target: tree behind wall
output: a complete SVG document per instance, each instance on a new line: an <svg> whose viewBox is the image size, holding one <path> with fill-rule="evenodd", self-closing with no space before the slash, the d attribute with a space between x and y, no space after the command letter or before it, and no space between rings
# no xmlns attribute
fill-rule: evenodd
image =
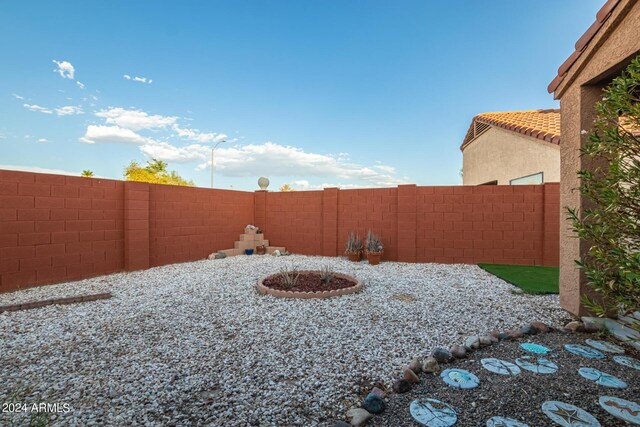
<svg viewBox="0 0 640 427"><path fill-rule="evenodd" d="M127 181L147 182L149 183L175 185L186 186L195 186L192 180L187 181L174 171L169 172L167 163L153 158L151 161L147 161L147 166L143 167L138 164L137 162L133 161L125 168L124 176Z"/></svg>
<svg viewBox="0 0 640 427"><path fill-rule="evenodd" d="M628 67L604 92L603 100L596 105L597 115L593 131L587 136L587 142L582 150L582 155L588 157L594 167L589 170L582 170L578 174L581 179L580 191L587 199L587 206L581 214L574 209L569 209L569 216L577 236L591 244L586 254L577 264L585 271L589 285L600 298L583 297L583 303L596 314L602 316L612 313L627 313L640 310L640 56L634 59Z"/></svg>

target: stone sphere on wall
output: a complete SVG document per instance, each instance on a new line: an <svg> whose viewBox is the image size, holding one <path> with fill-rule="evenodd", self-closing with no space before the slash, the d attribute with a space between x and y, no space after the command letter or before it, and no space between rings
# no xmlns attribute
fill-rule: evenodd
<svg viewBox="0 0 640 427"><path fill-rule="evenodd" d="M270 183L269 179L265 177L260 177L258 180L258 184L260 189L262 190L266 190Z"/></svg>

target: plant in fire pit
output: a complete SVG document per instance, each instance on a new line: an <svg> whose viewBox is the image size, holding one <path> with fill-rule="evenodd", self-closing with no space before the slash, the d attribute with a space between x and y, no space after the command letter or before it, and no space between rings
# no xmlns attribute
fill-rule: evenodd
<svg viewBox="0 0 640 427"><path fill-rule="evenodd" d="M335 274L332 269L328 266L323 266L320 271L320 278L322 283L327 284L334 278Z"/></svg>
<svg viewBox="0 0 640 427"><path fill-rule="evenodd" d="M351 231L348 236L347 241L345 245L345 253L348 257L350 261L359 262L361 258L363 249L363 244L361 239L358 234L353 231Z"/></svg>
<svg viewBox="0 0 640 427"><path fill-rule="evenodd" d="M383 245L379 237L369 230L366 237L365 246L368 261L370 265L376 265L380 262L384 249Z"/></svg>
<svg viewBox="0 0 640 427"><path fill-rule="evenodd" d="M280 279L282 284L287 288L293 288L296 284L301 273L294 267L288 268L290 267L284 266L279 272Z"/></svg>

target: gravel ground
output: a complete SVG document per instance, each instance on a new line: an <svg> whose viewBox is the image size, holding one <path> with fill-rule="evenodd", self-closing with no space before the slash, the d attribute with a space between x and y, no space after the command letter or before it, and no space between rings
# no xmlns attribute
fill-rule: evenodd
<svg viewBox="0 0 640 427"><path fill-rule="evenodd" d="M427 264L383 263L375 267L338 258L292 256L286 257L250 256L166 266L0 295L0 305L97 292L112 292L113 299L0 314L0 402L36 403L41 402L68 404L72 411L48 416L52 425L217 425L232 426L257 425L302 426L327 425L359 401L359 394L366 385L378 379L389 386L411 357L425 355L433 346L459 343L464 336L517 326L536 319L558 327L567 316L559 307L557 295L533 296L514 293L515 288L475 266ZM254 286L259 277L276 272L285 265L314 270L324 266L361 278L366 286L362 293L323 300L291 300L258 295ZM22 422L35 414L0 414L0 425Z"/></svg>
<svg viewBox="0 0 640 427"><path fill-rule="evenodd" d="M480 387L468 390L458 390L448 386L437 376L422 373L420 383L410 393L390 395L385 413L375 417L370 426L419 426L413 421L409 411L409 405L414 399L433 398L449 403L458 412L458 421L454 426L485 426L487 420L493 416L501 416L513 418L534 427L555 425L541 410L542 403L548 400L557 400L576 405L589 412L597 418L603 427L623 426L628 425L610 415L599 406L598 397L604 395L613 396L637 402L640 395L640 372L614 362L609 352L605 360L592 360L571 354L563 348L564 344L585 344L585 338L599 339L597 335L560 333L556 332L527 337L514 341L506 341L471 353L468 358L444 365L443 368L458 368L467 370L477 375L480 380ZM545 344L553 353L546 357L558 365L558 371L551 375L537 374L524 370L517 376L505 376L492 373L482 367L480 362L481 358L496 358L512 362L517 358L528 354L518 346L527 341ZM628 384L628 389L620 390L603 387L581 377L578 373L579 367L591 367L615 376ZM640 354L627 345L627 355L638 358ZM620 341L612 341L619 345Z"/></svg>

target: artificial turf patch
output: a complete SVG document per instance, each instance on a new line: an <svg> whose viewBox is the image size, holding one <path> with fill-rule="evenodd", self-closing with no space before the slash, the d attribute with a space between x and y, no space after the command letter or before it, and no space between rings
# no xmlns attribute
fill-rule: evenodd
<svg viewBox="0 0 640 427"><path fill-rule="evenodd" d="M512 284L520 288L527 293L540 294L559 293L559 267L532 266L516 265L492 264L478 264L479 267Z"/></svg>

